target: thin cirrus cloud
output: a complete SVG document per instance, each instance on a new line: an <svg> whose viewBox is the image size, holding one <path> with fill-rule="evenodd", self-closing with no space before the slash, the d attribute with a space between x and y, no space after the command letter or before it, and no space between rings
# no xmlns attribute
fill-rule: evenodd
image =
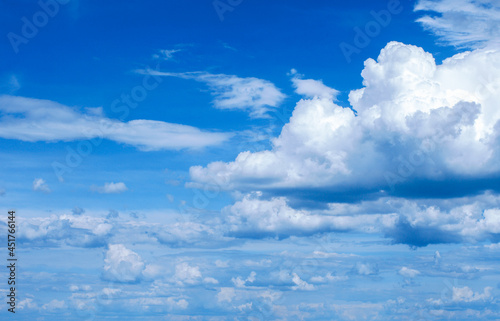
<svg viewBox="0 0 500 321"><path fill-rule="evenodd" d="M416 20L440 37L446 43L460 47L467 47L476 48L500 44L500 7L498 1L480 0L481 1L465 0L420 0L415 7L415 11L431 11L438 14L437 16L427 15Z"/></svg>
<svg viewBox="0 0 500 321"><path fill-rule="evenodd" d="M105 117L101 108L86 108L85 112L52 101L15 96L3 95L0 99L0 110L3 114L0 118L0 138L13 139L31 142L44 141L70 141L88 139L99 139L103 138L133 146L143 151L191 149L218 145L229 139L232 135L228 133L222 133L206 131L190 126L159 121L147 120L142 119L125 122Z"/></svg>
<svg viewBox="0 0 500 321"><path fill-rule="evenodd" d="M182 49L161 49L163 50L159 50L158 53L153 55L153 58L167 61L175 59L174 58L174 54L178 52L182 51Z"/></svg>
<svg viewBox="0 0 500 321"><path fill-rule="evenodd" d="M213 74L206 72L185 72L181 73L165 72L150 70L138 70L137 72L143 74L149 74L157 76L164 76L195 80L207 84L211 91L211 93L214 97L213 104L217 109L230 110L240 110L249 112L251 118L265 118L269 116L267 114L271 109L279 106L286 96L272 83L266 80L253 77L242 78L233 75L219 74Z"/></svg>

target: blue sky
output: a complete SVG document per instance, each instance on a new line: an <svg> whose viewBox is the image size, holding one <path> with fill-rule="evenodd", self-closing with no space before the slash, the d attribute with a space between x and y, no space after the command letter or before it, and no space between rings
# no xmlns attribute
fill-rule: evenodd
<svg viewBox="0 0 500 321"><path fill-rule="evenodd" d="M121 1L3 1L0 5L0 162L0 201L2 234L6 232L7 210L17 210L19 277L16 319L23 320L298 320L498 320L499 314L500 184L500 112L498 108L500 80L500 7L494 0L351 1L197 1ZM11 318L5 305L0 314ZM7 295L5 283L0 292ZM8 279L5 269L0 278Z"/></svg>

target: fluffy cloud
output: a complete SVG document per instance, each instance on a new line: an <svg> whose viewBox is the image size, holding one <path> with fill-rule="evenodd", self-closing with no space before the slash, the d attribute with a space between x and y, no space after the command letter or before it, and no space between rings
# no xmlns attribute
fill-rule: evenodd
<svg viewBox="0 0 500 321"><path fill-rule="evenodd" d="M236 295L235 292L234 288L227 287L222 287L217 295L217 298L219 303L226 302L230 303Z"/></svg>
<svg viewBox="0 0 500 321"><path fill-rule="evenodd" d="M45 193L50 193L51 191L49 187L44 180L40 178L36 178L33 182L33 190L35 191L39 191Z"/></svg>
<svg viewBox="0 0 500 321"><path fill-rule="evenodd" d="M281 239L297 236L308 236L320 233L337 232L348 232L376 234L386 237L394 243L408 244L413 247L426 246L430 244L486 241L500 242L500 196L492 193L486 193L471 197L466 197L453 199L434 199L408 200L403 198L387 197L355 203L329 203L325 208L295 209L286 197L275 197L268 200L262 198L261 194L255 193L246 196L223 209L220 217L209 217L178 215L171 213L166 217L173 222L155 222L148 214L144 216L148 220L138 219L127 221L121 219L90 216L85 213L69 215L53 215L49 217L20 218L19 241L27 245L56 247L67 245L78 247L102 247L109 243L124 243L132 238L139 242L155 242L173 248L185 247L214 248L233 246L246 239L275 237ZM346 256L319 248L309 256L314 259L329 258L341 258ZM250 261L245 262L246 266L256 267L270 265L270 260ZM195 279L197 283L201 278L185 278L178 274L177 281L189 283ZM231 265L227 261L215 260L215 266L227 268ZM193 271L189 266L179 265L179 271Z"/></svg>
<svg viewBox="0 0 500 321"><path fill-rule="evenodd" d="M352 272L359 275L369 276L372 275L377 275L379 272L378 266L375 264L358 262L353 268Z"/></svg>
<svg viewBox="0 0 500 321"><path fill-rule="evenodd" d="M293 273L293 275L292 282L296 285L292 286L293 291L294 290L300 290L311 291L315 289L315 286L311 284L310 284L303 280L295 273Z"/></svg>
<svg viewBox="0 0 500 321"><path fill-rule="evenodd" d="M492 287L488 287L484 288L484 292L481 294L482 293L473 292L469 287L465 286L466 287L453 287L452 298L453 301L458 302L470 302L489 299L491 296Z"/></svg>
<svg viewBox="0 0 500 321"><path fill-rule="evenodd" d="M183 125L150 120L133 120L125 122L105 117L101 108L88 108L83 113L76 109L52 101L4 95L0 97L0 110L3 114L0 118L0 137L8 139L14 139L31 142L44 141L69 141L91 139L98 141L103 138L130 145L146 151L171 149L198 148L219 144L229 139L230 134L203 131L194 127Z"/></svg>
<svg viewBox="0 0 500 321"><path fill-rule="evenodd" d="M330 282L343 281L348 280L348 276L337 276L330 274L332 273L327 273L324 277L322 276L315 276L311 277L310 282L315 283L325 283Z"/></svg>
<svg viewBox="0 0 500 321"><path fill-rule="evenodd" d="M91 189L100 193L109 194L115 194L124 192L128 190L128 189L125 184L126 183L121 182L113 183L115 182L111 182L109 183L105 183L104 186L92 186Z"/></svg>
<svg viewBox="0 0 500 321"><path fill-rule="evenodd" d="M42 308L43 310L47 310L52 311L64 309L66 306L65 302L63 301L54 299L48 303L43 305Z"/></svg>
<svg viewBox="0 0 500 321"><path fill-rule="evenodd" d="M309 235L322 232L357 230L365 230L373 225L384 226L385 224L382 217L378 215L362 215L358 216L342 215L327 215L330 213L318 212L314 213L306 210L296 210L289 206L286 199L282 197L269 200L263 200L253 195L247 195L241 200L236 202L234 205L226 207L223 211L226 216L226 227L230 235L234 235L242 237L260 237L273 236L286 237L292 235Z"/></svg>
<svg viewBox="0 0 500 321"><path fill-rule="evenodd" d="M404 277L409 278L413 278L419 275L421 273L417 270L411 269L406 267L402 267L398 272L398 274Z"/></svg>
<svg viewBox="0 0 500 321"><path fill-rule="evenodd" d="M415 7L415 11L431 11L437 13L437 16L433 16L427 15L417 20L425 27L429 29L439 36L446 42L459 47L481 47L491 45L500 44L500 6L497 0L482 0L478 1L470 0L420 0Z"/></svg>
<svg viewBox="0 0 500 321"><path fill-rule="evenodd" d="M19 241L27 245L46 246L56 246L67 245L79 247L97 247L104 246L113 226L104 219L82 215L53 215L49 217L38 217L27 219L19 219Z"/></svg>
<svg viewBox="0 0 500 321"><path fill-rule="evenodd" d="M381 52L377 60L368 59L362 72L364 88L351 91L349 98L352 108L344 108L325 98L304 99L298 102L288 124L283 127L280 135L272 141L272 149L253 153L246 151L239 154L233 162L213 162L204 167L195 166L190 169L191 179L199 183L216 183L224 188L244 191L261 190L283 195L299 194L305 196L324 193L322 197L351 191L355 194L380 191L392 193L401 186L399 193L412 191L411 184L459 179L479 179L500 173L499 149L500 113L496 102L500 100L500 80L500 52L493 50L480 50L458 54L436 65L432 55L417 47L392 41ZM478 182L476 189L486 189Z"/></svg>
<svg viewBox="0 0 500 321"><path fill-rule="evenodd" d="M498 229L500 222L500 210L493 206L498 206L498 197L494 197L490 200L484 200L482 197L468 199L470 203L462 205L455 206L448 210L444 210L436 206L430 206L419 202L405 201L403 205L399 208L397 218L393 226L387 228L385 232L387 237L391 238L397 243L402 243L414 246L424 246L430 244L460 242L475 242L483 240L497 241L500 236L500 229Z"/></svg>
<svg viewBox="0 0 500 321"><path fill-rule="evenodd" d="M195 266L190 266L188 263L184 262L183 263L177 264L175 268L175 278L179 284L187 283L188 284L195 284L199 282L202 277L202 275L199 269L199 267Z"/></svg>
<svg viewBox="0 0 500 321"><path fill-rule="evenodd" d="M244 288L247 282L249 283L253 283L255 281L256 277L256 272L252 271L248 277L245 280L240 277L232 278L231 280L234 285L239 288Z"/></svg>
<svg viewBox="0 0 500 321"><path fill-rule="evenodd" d="M108 280L120 282L135 282L140 278L144 269L144 264L141 257L136 253L128 249L123 244L111 244L106 254L105 263L103 271L103 277Z"/></svg>
<svg viewBox="0 0 500 321"><path fill-rule="evenodd" d="M323 84L322 80L306 79L302 79L303 75L298 74L294 68L291 72L292 78L292 82L295 89L295 92L308 98L325 98L330 100L334 100L339 93L338 91Z"/></svg>
<svg viewBox="0 0 500 321"><path fill-rule="evenodd" d="M440 243L474 242L487 240L497 242L500 238L500 198L497 194L486 193L475 197L466 197L454 200L412 200L390 197L354 204L329 204L328 209L301 210L293 209L283 197L266 200L248 196L225 209L227 233L241 237L261 237L272 236L287 237L293 235L309 235L324 232L345 231L369 233L383 233L395 243L401 243L416 247Z"/></svg>
<svg viewBox="0 0 500 321"><path fill-rule="evenodd" d="M207 84L211 90L213 96L215 97L213 102L215 107L219 109L236 110L241 110L248 111L253 118L265 118L267 113L270 109L278 106L283 100L285 96L274 84L268 81L252 77L242 78L233 75L217 74L212 74L205 72L188 72L180 73L162 72L150 70L141 70L137 72L158 76L164 76L177 77L185 79L192 79Z"/></svg>

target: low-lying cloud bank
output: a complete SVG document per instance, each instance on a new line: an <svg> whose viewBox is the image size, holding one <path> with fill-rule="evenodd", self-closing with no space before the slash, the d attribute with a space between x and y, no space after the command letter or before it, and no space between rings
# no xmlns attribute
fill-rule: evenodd
<svg viewBox="0 0 500 321"><path fill-rule="evenodd" d="M452 199L431 199L409 200L402 198L388 197L356 203L329 203L326 209L297 209L292 207L285 197L275 197L268 200L261 199L261 194L248 195L235 203L224 208L219 215L193 216L185 214L165 213L169 221L157 221L147 214L141 219L131 219L124 212L111 217L105 215L65 214L19 220L19 240L24 246L49 247L73 246L78 247L105 247L109 244L122 243L130 239L146 244L156 244L174 248L190 247L197 248L220 248L231 247L240 242L249 239L302 237L325 233L355 233L380 235L391 243L400 243L415 247L441 243L457 243L500 242L500 195L488 192L477 196Z"/></svg>

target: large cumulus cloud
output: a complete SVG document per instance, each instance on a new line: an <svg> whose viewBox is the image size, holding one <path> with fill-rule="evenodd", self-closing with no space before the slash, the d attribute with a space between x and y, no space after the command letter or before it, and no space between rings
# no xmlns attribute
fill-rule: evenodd
<svg viewBox="0 0 500 321"><path fill-rule="evenodd" d="M362 72L364 88L351 91L349 96L350 108L339 106L327 98L316 97L299 101L289 122L283 127L280 135L272 141L272 149L258 152L241 152L233 162L214 162L205 167L195 166L190 169L191 179L199 183L217 183L226 188L244 191L261 190L287 195L287 190L322 188L330 192L354 189L356 193L364 190L393 192L398 184L403 185L411 180L420 182L459 179L478 180L500 174L498 149L500 109L496 105L500 98L500 91L493 89L500 84L500 52L493 50L479 50L458 54L437 65L431 54L418 47L391 41L381 52L377 60L368 59ZM486 189L479 184L477 190Z"/></svg>
<svg viewBox="0 0 500 321"><path fill-rule="evenodd" d="M273 139L271 149L257 152L243 151L231 162L212 162L205 167L196 166L189 169L193 185L214 184L231 191L240 199L222 211L228 235L250 237L304 235L337 231L356 231L381 233L396 243L423 246L436 243L498 241L499 204L497 195L500 178L499 146L500 142L500 52L492 47L457 54L437 64L431 54L418 47L390 41L376 59L367 59L362 73L363 87L349 93L349 106L340 106L333 101L336 92L327 90L325 84L309 79L304 85L294 72L292 80L298 93L305 97L297 103L289 122L283 126L279 136Z"/></svg>

